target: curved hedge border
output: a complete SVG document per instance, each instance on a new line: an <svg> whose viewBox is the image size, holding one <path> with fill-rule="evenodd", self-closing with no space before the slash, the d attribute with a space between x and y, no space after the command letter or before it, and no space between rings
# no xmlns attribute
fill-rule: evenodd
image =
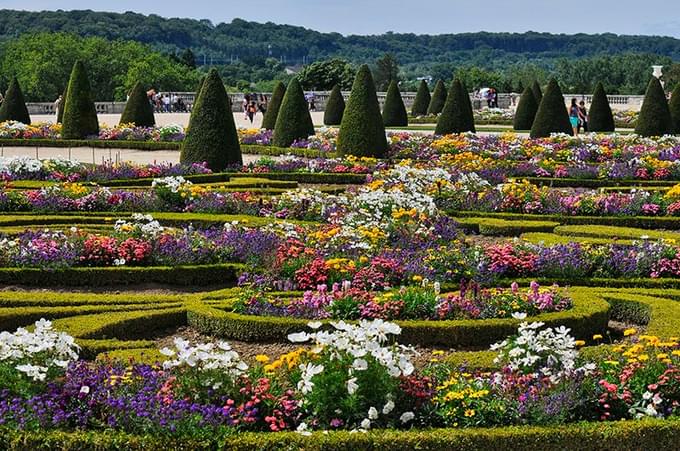
<svg viewBox="0 0 680 451"><path fill-rule="evenodd" d="M224 173L202 174L184 176L185 179L195 183L209 183L226 182L237 178L242 179L249 178L268 179L274 181L287 181L308 184L362 184L366 182L367 174L339 173L321 173L287 172L255 173L229 172ZM100 183L99 185L113 187L138 186L151 186L154 178L140 178L138 179L129 179L113 180Z"/></svg>
<svg viewBox="0 0 680 451"><path fill-rule="evenodd" d="M204 304L193 303L188 306L187 316L188 324L204 333L244 341L286 341L288 334L309 329L306 325L309 320L296 318L244 315L218 309ZM426 346L437 345L452 347L485 347L514 334L520 321L512 319L486 319L488 320L416 321L394 321L402 327L399 342ZM609 304L601 299L581 295L573 296L574 307L568 311L542 314L532 318L550 325L563 325L570 328L580 336L591 336L606 329L609 318Z"/></svg>
<svg viewBox="0 0 680 451"><path fill-rule="evenodd" d="M642 187L671 187L679 183L680 181L654 180L624 179L609 179L605 178L601 179L561 178L535 177L522 177L518 176L509 178L521 179L525 179L534 184L540 186L563 187L595 188L606 187L621 187L625 188Z"/></svg>
<svg viewBox="0 0 680 451"><path fill-rule="evenodd" d="M307 436L292 432L284 433L243 433L228 435L216 435L202 439L186 439L178 437L151 435L134 435L110 431L93 432L89 431L64 432L56 431L20 431L7 427L0 428L0 448L8 450L43 450L66 449L110 450L117 449L140 450L161 449L190 450L216 449L241 451L287 449L299 449L325 451L388 449L394 451L458 449L476 449L485 450L498 449L558 451L577 448L583 451L630 451L644 449L680 449L680 420L645 419L632 421L579 423L553 427L523 426L491 428L414 430L402 431L386 430L363 433L354 433L342 431L317 432Z"/></svg>

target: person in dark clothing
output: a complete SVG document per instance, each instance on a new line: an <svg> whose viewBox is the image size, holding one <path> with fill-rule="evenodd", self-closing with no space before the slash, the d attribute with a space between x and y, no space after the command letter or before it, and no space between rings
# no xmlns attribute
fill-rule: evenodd
<svg viewBox="0 0 680 451"><path fill-rule="evenodd" d="M579 104L579 123L577 128L577 132L580 133L582 127L584 133L588 133L588 112L585 105L585 103L582 99Z"/></svg>

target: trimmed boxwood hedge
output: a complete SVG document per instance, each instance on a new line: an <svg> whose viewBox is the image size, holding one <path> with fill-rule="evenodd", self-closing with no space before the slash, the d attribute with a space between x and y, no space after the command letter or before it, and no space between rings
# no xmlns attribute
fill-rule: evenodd
<svg viewBox="0 0 680 451"><path fill-rule="evenodd" d="M492 450L497 449L557 451L577 448L582 451L636 451L642 449L680 449L680 419L644 419L618 422L585 422L560 426L541 427L524 425L508 427L463 429L459 428L397 431L393 430L375 430L364 433L354 433L346 431L325 431L305 435L293 432L220 434L213 434L208 438L195 439L151 434L135 435L112 431L23 431L7 427L0 428L0 447L8 451L65 449L112 450L116 449L137 450L169 449L178 450L211 450L215 449L240 451L298 449L313 451L375 450L384 449L395 451L458 449Z"/></svg>
<svg viewBox="0 0 680 451"><path fill-rule="evenodd" d="M612 187L634 188L649 187L671 187L677 184L677 181L659 180L620 179L592 179L570 178L525 177L521 178L539 186L564 187L591 188Z"/></svg>
<svg viewBox="0 0 680 451"><path fill-rule="evenodd" d="M548 221L511 221L502 219L488 218L454 218L466 229L473 231L482 235L493 236L518 236L524 233L537 232L552 232L554 228L560 225L558 222Z"/></svg>
<svg viewBox="0 0 680 451"><path fill-rule="evenodd" d="M244 341L285 341L288 334L308 329L306 319L244 315L214 308L200 303L193 303L188 307L187 318L189 325L204 333ZM421 345L443 345L451 347L484 347L501 340L514 333L519 322L513 319L490 319L486 320L426 321L395 321L403 329L398 341L405 343ZM590 336L607 328L609 304L602 300L591 296L578 295L573 297L575 306L569 311L543 314L533 318L549 324L567 326L580 336Z"/></svg>

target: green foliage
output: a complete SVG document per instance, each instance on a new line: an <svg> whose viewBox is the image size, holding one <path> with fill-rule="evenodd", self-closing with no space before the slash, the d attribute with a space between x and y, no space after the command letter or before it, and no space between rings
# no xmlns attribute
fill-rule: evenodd
<svg viewBox="0 0 680 451"><path fill-rule="evenodd" d="M435 85L427 111L427 115L436 115L440 113L443 109L446 102L447 94L446 86L440 78Z"/></svg>
<svg viewBox="0 0 680 451"><path fill-rule="evenodd" d="M573 131L565 105L563 94L556 80L552 78L549 83L544 96L541 101L532 126L530 135L532 138L547 137L552 133L564 133L569 135L573 135Z"/></svg>
<svg viewBox="0 0 680 451"><path fill-rule="evenodd" d="M98 118L92 96L88 75L82 61L76 61L73 67L67 90L67 96L64 100L64 110L62 126L62 137L65 139L82 139L92 135L97 135L99 130Z"/></svg>
<svg viewBox="0 0 680 451"><path fill-rule="evenodd" d="M375 86L378 91L384 92L392 81L399 81L399 67L398 62L394 54L390 53L385 53L382 57L376 60L373 76Z"/></svg>
<svg viewBox="0 0 680 451"><path fill-rule="evenodd" d="M293 79L289 84L284 95L276 121L273 135L272 144L279 147L289 147L296 139L305 139L314 134L315 132L311 116L308 109L308 105L301 86L297 79Z"/></svg>
<svg viewBox="0 0 680 451"><path fill-rule="evenodd" d="M147 127L151 127L155 125L155 121L153 109L150 103L145 90L141 83L136 83L130 94L120 120L121 124L133 123L137 126Z"/></svg>
<svg viewBox="0 0 680 451"><path fill-rule="evenodd" d="M669 109L671 114L672 122L672 129L674 134L680 134L680 83L678 83L672 93L671 98L669 104Z"/></svg>
<svg viewBox="0 0 680 451"><path fill-rule="evenodd" d="M126 41L109 41L101 37L81 37L75 34L59 33L40 33L38 34L23 34L19 37L6 42L0 56L0 85L2 85L2 74L16 74L23 88L27 101L53 102L64 91L70 69L77 60L86 61L90 72L94 101L125 100L126 95L137 82L166 91L192 91L198 80L198 73L181 63L176 63L169 58L141 43ZM67 29L80 33L85 31L81 25ZM53 27L47 27L40 30L53 29ZM132 35L128 39L136 39Z"/></svg>
<svg viewBox="0 0 680 451"><path fill-rule="evenodd" d="M538 109L538 105L532 87L527 87L523 92L520 98L515 114L513 125L514 130L530 130L532 126Z"/></svg>
<svg viewBox="0 0 680 451"><path fill-rule="evenodd" d="M408 126L408 116L399 89L397 82L393 80L389 85L387 92L382 114L384 126Z"/></svg>
<svg viewBox="0 0 680 451"><path fill-rule="evenodd" d="M345 103L342 94L340 86L336 84L332 89L325 107L324 116L324 124L329 126L340 125L345 108Z"/></svg>
<svg viewBox="0 0 680 451"><path fill-rule="evenodd" d="M541 102L542 101L543 95L540 84L537 80L534 80L533 85L532 83L531 88L534 94L534 97L538 106Z"/></svg>
<svg viewBox="0 0 680 451"><path fill-rule="evenodd" d="M355 72L350 63L344 59L339 58L335 58L327 60L316 61L311 64L304 67L296 77L304 90L315 90L326 91L332 89L335 85L339 85L343 89L349 89L355 76Z"/></svg>
<svg viewBox="0 0 680 451"><path fill-rule="evenodd" d="M597 132L613 132L615 129L614 119L610 105L602 83L600 81L597 86L593 95L589 113L588 126L588 131Z"/></svg>
<svg viewBox="0 0 680 451"><path fill-rule="evenodd" d="M492 218L458 218L457 221L464 227L482 235L493 236L518 236L524 233L552 232L555 227L560 226L559 222L534 220L522 220L516 221Z"/></svg>
<svg viewBox="0 0 680 451"><path fill-rule="evenodd" d="M229 100L222 81L216 70L212 68L203 84L200 94L194 104L190 119L187 133L181 149L180 161L186 164L207 162L209 168L214 171L220 171L231 165L242 165L242 155L231 109Z"/></svg>
<svg viewBox="0 0 680 451"><path fill-rule="evenodd" d="M384 126L372 76L370 70L367 65L363 65L359 70L355 79L342 120L337 141L337 149L340 154L346 155L371 156L380 158L384 156L388 149Z"/></svg>
<svg viewBox="0 0 680 451"><path fill-rule="evenodd" d="M635 131L638 135L645 136L660 136L673 132L673 125L670 111L666 97L660 82L656 77L652 77L649 83L636 125Z"/></svg>
<svg viewBox="0 0 680 451"><path fill-rule="evenodd" d="M427 113L429 105L431 100L431 96L427 82L422 79L412 106L411 114L414 116L425 116Z"/></svg>
<svg viewBox="0 0 680 451"><path fill-rule="evenodd" d="M459 79L455 79L452 84L444 107L439 117L435 131L435 134L440 135L455 133L473 132L475 131L473 114L468 93L467 93Z"/></svg>
<svg viewBox="0 0 680 451"><path fill-rule="evenodd" d="M5 95L4 100L0 107L0 122L9 121L17 121L28 125L31 121L18 80L15 76L10 83Z"/></svg>
<svg viewBox="0 0 680 451"><path fill-rule="evenodd" d="M286 88L284 84L279 81L274 88L271 98L268 103L266 111L263 118L262 128L269 130L273 130L276 126L276 122L283 98L286 92Z"/></svg>

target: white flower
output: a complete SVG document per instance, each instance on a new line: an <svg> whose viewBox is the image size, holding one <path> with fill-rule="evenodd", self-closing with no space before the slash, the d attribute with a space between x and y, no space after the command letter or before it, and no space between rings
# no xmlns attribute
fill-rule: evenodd
<svg viewBox="0 0 680 451"><path fill-rule="evenodd" d="M305 332L300 332L298 333L289 334L288 336L288 340L294 343L301 342L305 342L309 340L310 336L310 335Z"/></svg>
<svg viewBox="0 0 680 451"><path fill-rule="evenodd" d="M526 319L527 315L526 313L522 312L515 312L511 315L514 319L518 320L522 320Z"/></svg>
<svg viewBox="0 0 680 451"><path fill-rule="evenodd" d="M355 360L354 361L352 367L353 368L359 371L362 371L367 369L368 368L368 364L366 360L364 359L359 358Z"/></svg>
<svg viewBox="0 0 680 451"><path fill-rule="evenodd" d="M312 434L311 433L308 429L307 423L301 422L296 429L296 432L302 435L308 436Z"/></svg>
<svg viewBox="0 0 680 451"><path fill-rule="evenodd" d="M365 419L360 423L360 427L365 430L366 430L370 429L371 425L371 421L369 419Z"/></svg>
<svg viewBox="0 0 680 451"><path fill-rule="evenodd" d="M347 382L347 390L350 395L354 394L358 388L357 382L356 384L357 379L355 376L354 378L350 378Z"/></svg>
<svg viewBox="0 0 680 451"><path fill-rule="evenodd" d="M409 411L410 412L405 412L400 416L400 420L402 424L408 423L409 422L414 419L415 416L414 413Z"/></svg>
<svg viewBox="0 0 680 451"><path fill-rule="evenodd" d="M368 411L368 418L371 420L376 420L378 417L378 412L376 408L372 406L371 406Z"/></svg>
<svg viewBox="0 0 680 451"><path fill-rule="evenodd" d="M308 327L309 327L312 329L319 329L322 325L323 324L319 321L315 321L307 323Z"/></svg>
<svg viewBox="0 0 680 451"><path fill-rule="evenodd" d="M385 405L382 410L382 413L386 415L390 413L394 409L395 405L393 401L389 400Z"/></svg>
<svg viewBox="0 0 680 451"><path fill-rule="evenodd" d="M89 394L90 392L90 387L85 385L83 386L82 386L79 392L79 393L84 394Z"/></svg>

